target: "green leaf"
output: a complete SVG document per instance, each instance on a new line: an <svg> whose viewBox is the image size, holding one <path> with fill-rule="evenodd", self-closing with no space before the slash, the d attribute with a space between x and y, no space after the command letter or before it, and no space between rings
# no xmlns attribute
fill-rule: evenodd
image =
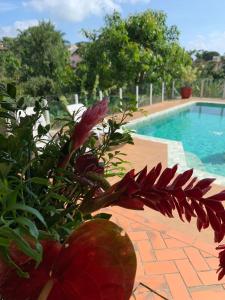
<svg viewBox="0 0 225 300"><path fill-rule="evenodd" d="M18 100L17 104L18 108L22 108L24 104L24 100L25 101L23 97L22 97Z"/></svg>
<svg viewBox="0 0 225 300"><path fill-rule="evenodd" d="M34 177L30 179L27 181L37 184L47 186L49 185L49 183L48 179L43 178L39 177Z"/></svg>
<svg viewBox="0 0 225 300"><path fill-rule="evenodd" d="M104 213L100 213L96 215L95 214L94 219L95 219L99 218L108 220L113 216L110 214Z"/></svg>
<svg viewBox="0 0 225 300"><path fill-rule="evenodd" d="M8 174L12 166L11 164L4 163L0 163L0 175L4 177L6 177Z"/></svg>
<svg viewBox="0 0 225 300"><path fill-rule="evenodd" d="M50 198L58 200L64 203L68 202L70 200L63 195L58 194L53 192L52 191L49 195L48 193L48 198L52 199Z"/></svg>
<svg viewBox="0 0 225 300"><path fill-rule="evenodd" d="M36 226L33 222L28 219L24 217L19 217L15 219L15 222L25 227L28 227L29 231L30 234L36 239L38 239L39 233L39 232Z"/></svg>
<svg viewBox="0 0 225 300"><path fill-rule="evenodd" d="M0 246L7 247L9 246L9 239L1 237L0 238Z"/></svg>
<svg viewBox="0 0 225 300"><path fill-rule="evenodd" d="M15 268L16 272L17 272L18 276L25 278L29 278L29 274L26 272L25 272L16 264L15 263L9 255L8 248L0 246L0 251L3 258L7 263L9 265L13 268Z"/></svg>
<svg viewBox="0 0 225 300"><path fill-rule="evenodd" d="M43 217L40 213L39 211L34 208L31 207L24 204L21 204L17 203L17 204L9 206L7 208L4 212L4 214L10 211L12 211L21 210L32 214L37 217L37 220L38 218L40 222L46 226L46 223Z"/></svg>
<svg viewBox="0 0 225 300"><path fill-rule="evenodd" d="M24 237L14 230L8 227L0 228L0 235L7 237L12 241L16 243L16 244L23 253L30 257L34 259L35 261L40 262L42 257L42 252L39 246L38 245L39 243L35 244L38 246L37 249L32 248L30 244L23 238Z"/></svg>
<svg viewBox="0 0 225 300"><path fill-rule="evenodd" d="M16 112L14 111L16 110L11 103L7 102L2 102L1 105L2 108L8 111Z"/></svg>
<svg viewBox="0 0 225 300"><path fill-rule="evenodd" d="M7 86L7 93L11 98L15 99L16 97L16 86L10 83L8 83Z"/></svg>
<svg viewBox="0 0 225 300"><path fill-rule="evenodd" d="M40 124L39 123L38 130L38 135L41 136L45 135L49 132L50 128L50 125L46 125L45 127Z"/></svg>
<svg viewBox="0 0 225 300"><path fill-rule="evenodd" d="M8 206L12 206L16 204L17 199L18 191L12 191L8 193L7 196L7 200L6 198L7 204Z"/></svg>
<svg viewBox="0 0 225 300"><path fill-rule="evenodd" d="M7 112L5 112L1 111L0 114L0 118L4 118L13 119L15 118Z"/></svg>
<svg viewBox="0 0 225 300"><path fill-rule="evenodd" d="M83 219L82 214L78 211L77 210L74 216L73 227L73 229L75 229L80 226L80 225L83 221Z"/></svg>

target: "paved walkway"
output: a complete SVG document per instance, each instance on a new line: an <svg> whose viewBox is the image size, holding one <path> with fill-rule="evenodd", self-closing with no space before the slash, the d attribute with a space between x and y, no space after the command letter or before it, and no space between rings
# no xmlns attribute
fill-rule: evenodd
<svg viewBox="0 0 225 300"><path fill-rule="evenodd" d="M138 262L134 295L129 300L162 300L163 298L150 291L147 287L162 295L164 299L173 300L225 300L225 278L218 283L216 271L218 267L218 253L215 249L216 245L213 242L213 236L210 230L198 233L194 219L191 224L183 223L178 218L170 219L165 217L160 214L149 209L140 212L123 209L118 207L107 209L102 210L113 215L112 220L126 230L130 237L134 245ZM147 165L149 169L161 162L164 168L167 166L167 146L164 144L138 139L134 139L135 145L123 145L119 150L127 154L126 160L130 162L126 167L127 171L134 168L138 171ZM147 115L188 102L180 99L180 101L168 101L143 108ZM131 119L143 117L143 113L137 111ZM223 189L222 187L214 185L212 192L215 193ZM111 183L118 181L115 177ZM146 287L139 284L143 283Z"/></svg>
<svg viewBox="0 0 225 300"><path fill-rule="evenodd" d="M178 218L170 219L165 217L160 214L149 209L140 212L136 211L127 210L117 207L107 210L113 214L113 220L127 231L134 245L138 262L138 267L136 279L136 290L134 296L130 300L161 300L163 299L142 286L137 284L141 282L170 300L225 300L225 279L218 283L216 271L218 267L218 254L215 248L217 245L213 243L213 235L211 230L207 230L200 233L197 231L195 221L191 222L191 224L183 223ZM126 160L131 162L127 167L127 171L134 167L137 171L147 165L149 169L161 161L164 167L167 165L167 145L136 139L134 139L135 145L125 145L120 150L127 154ZM144 108L148 115L149 114L186 102L185 100L165 102ZM225 188L214 185L212 190L213 194ZM134 114L134 119L144 115L138 112Z"/></svg>
<svg viewBox="0 0 225 300"><path fill-rule="evenodd" d="M198 239L193 235L183 234L181 231L169 228L164 224L150 220L150 214L148 219L145 212L139 212L126 210L121 208L116 207L108 210L113 216L112 220L125 229L128 233L134 245L136 253L138 264L135 287L137 287L135 292L131 299L144 300L161 300L163 299L139 284L141 282L157 292L167 299L172 300L221 300L225 299L225 278L218 283L216 271L218 264L217 252L214 245L206 243Z"/></svg>

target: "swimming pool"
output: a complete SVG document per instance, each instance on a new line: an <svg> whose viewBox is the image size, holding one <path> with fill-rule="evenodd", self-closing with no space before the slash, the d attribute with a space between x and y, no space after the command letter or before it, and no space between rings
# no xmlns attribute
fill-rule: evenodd
<svg viewBox="0 0 225 300"><path fill-rule="evenodd" d="M189 167L198 169L207 172L225 176L225 105L212 103L201 103L199 102L182 108L177 110L171 111L156 117L148 118L144 121L134 123L129 126L130 129L134 129L136 133L143 136L152 137L174 141L182 142L185 153L186 162Z"/></svg>

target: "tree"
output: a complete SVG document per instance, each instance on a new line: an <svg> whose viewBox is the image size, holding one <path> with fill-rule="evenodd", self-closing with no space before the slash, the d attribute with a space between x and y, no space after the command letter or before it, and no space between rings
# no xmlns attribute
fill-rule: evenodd
<svg viewBox="0 0 225 300"><path fill-rule="evenodd" d="M54 93L55 89L54 81L51 79L47 77L39 76L35 77L32 77L26 82L22 85L23 87L24 94L29 95L34 97L41 96L46 96L50 95Z"/></svg>
<svg viewBox="0 0 225 300"><path fill-rule="evenodd" d="M104 90L131 84L133 85L145 82L164 80L169 81L173 78L179 78L181 71L181 66L188 65L192 63L190 55L183 49L179 45L178 37L179 33L176 26L168 27L166 23L166 13L149 10L148 11L128 17L127 19L123 19L119 13L115 12L111 15L106 16L105 21L105 26L96 31L90 32L84 31L85 36L89 39L89 43L84 44L80 49L80 54L83 60L78 65L77 72L83 80L81 84L91 92L96 83L99 79L99 88Z"/></svg>
<svg viewBox="0 0 225 300"><path fill-rule="evenodd" d="M224 57L219 54L218 52L214 51L210 51L200 50L198 51L194 50L193 53L195 58L194 61L194 65L198 70L200 80L201 79L206 79L218 80L223 79L224 81L225 75L225 61ZM219 60L213 60L213 56L214 57L217 56Z"/></svg>
<svg viewBox="0 0 225 300"><path fill-rule="evenodd" d="M20 84L23 93L35 96L40 96L57 93L71 92L75 85L74 84L76 78L73 70L70 65L69 58L69 53L67 45L63 38L63 34L55 29L54 25L49 22L40 22L38 26L31 27L26 30L20 32L16 38L3 37L3 41L6 51L0 51L0 77L1 81L15 81Z"/></svg>
<svg viewBox="0 0 225 300"><path fill-rule="evenodd" d="M8 80L18 82L20 75L21 62L18 56L17 57L13 51L12 51L10 47L13 43L13 39L11 38L3 38L3 44L5 48L4 50L0 51L0 79L3 83L4 82Z"/></svg>
<svg viewBox="0 0 225 300"><path fill-rule="evenodd" d="M201 60L207 61L211 61L212 60L214 56L220 56L220 55L217 51L213 51L199 50L200 51L196 51L196 59Z"/></svg>
<svg viewBox="0 0 225 300"><path fill-rule="evenodd" d="M33 77L43 77L48 78L54 81L59 85L61 84L61 78L64 74L65 69L69 62L69 53L64 40L63 39L63 34L55 29L54 25L49 22L40 22L38 26L31 27L24 31L20 32L18 36L15 40L12 46L13 51L19 56L21 60L22 70L21 81L27 81Z"/></svg>

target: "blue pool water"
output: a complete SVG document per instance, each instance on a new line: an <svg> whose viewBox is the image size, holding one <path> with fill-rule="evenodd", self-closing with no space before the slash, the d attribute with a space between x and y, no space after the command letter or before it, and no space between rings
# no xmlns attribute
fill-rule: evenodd
<svg viewBox="0 0 225 300"><path fill-rule="evenodd" d="M167 139L182 142L185 152L187 162L189 166L220 175L225 176L225 105L215 104L197 103L175 112L170 113L154 120L138 123L132 126L132 129L135 129L137 134Z"/></svg>

